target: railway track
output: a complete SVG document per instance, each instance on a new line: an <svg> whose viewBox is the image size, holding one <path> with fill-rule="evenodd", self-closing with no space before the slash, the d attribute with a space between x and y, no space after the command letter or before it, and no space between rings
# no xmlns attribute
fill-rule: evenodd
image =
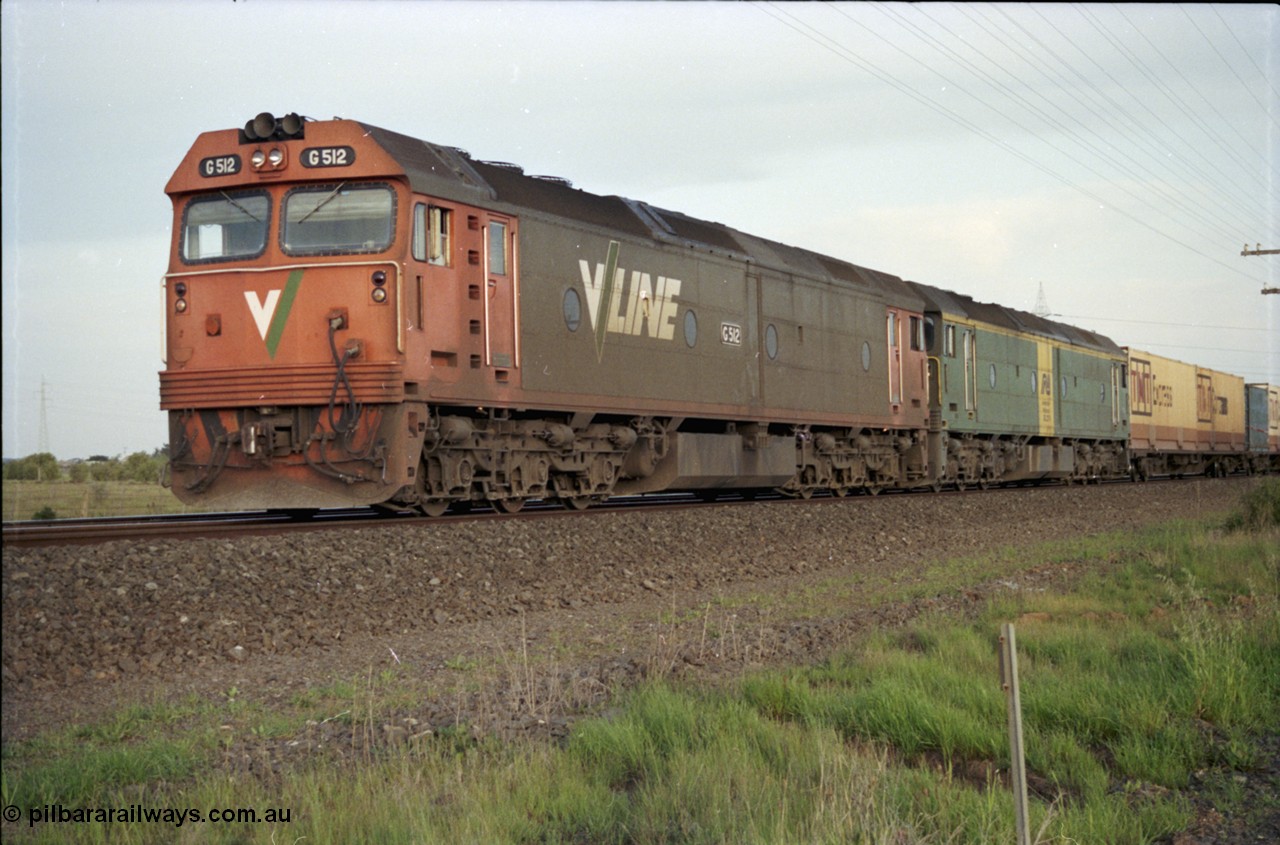
<svg viewBox="0 0 1280 845"><path fill-rule="evenodd" d="M61 519L8 522L3 524L3 543L17 547L65 545L88 545L118 540L260 535L331 528L364 526L391 521L404 524L443 524L490 519L529 519L569 517L583 512L564 508L555 502L535 500L513 515L483 505L437 517L376 507L301 511L248 511L216 513ZM589 514L641 509L655 510L712 505L744 504L756 501L800 504L811 501L825 501L837 498L827 493L809 499L759 492L748 497L734 491L716 495L680 493L614 497L585 511ZM976 488L950 489L932 495L972 495L977 492L1016 491L1021 485L991 487L980 491ZM1129 479L1115 479L1104 484L1129 484ZM913 491L888 491L888 495L910 495ZM1153 479L1151 483L1172 482L1168 479Z"/></svg>
<svg viewBox="0 0 1280 845"><path fill-rule="evenodd" d="M114 540L135 540L145 538L185 538L280 533L291 531L363 524L388 519L411 519L411 515L366 508L356 508L327 511L304 512L266 511L135 516L8 522L3 525L3 544L21 547L104 543Z"/></svg>
<svg viewBox="0 0 1280 845"><path fill-rule="evenodd" d="M447 524L456 522L498 518L515 519L570 516L576 513L551 502L534 501L517 514L505 514L488 507L477 507L465 512L451 512L443 516L425 517L411 512L374 508L358 508L309 511L244 511L240 512L60 519L7 522L3 526L3 544L16 547L98 544L115 540L136 540L146 538L185 539L201 537L259 535L331 528L365 526L380 522ZM639 497L617 497L591 509L591 513L642 508L655 509L711 503L688 493ZM744 497L726 495L713 503L745 502Z"/></svg>

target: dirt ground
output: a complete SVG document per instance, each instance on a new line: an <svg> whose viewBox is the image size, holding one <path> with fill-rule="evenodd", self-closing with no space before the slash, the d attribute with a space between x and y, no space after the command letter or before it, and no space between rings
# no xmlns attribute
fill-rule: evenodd
<svg viewBox="0 0 1280 845"><path fill-rule="evenodd" d="M255 538L119 542L99 546L3 549L3 736L8 742L105 714L118 704L192 694L218 697L230 689L249 700L288 701L305 689L388 671L421 696L402 713L386 714L382 740L394 741L431 726L465 723L476 731L564 733L575 715L605 700L618 685L652 674L729 678L750 667L815 662L877 627L903 624L923 612L970 612L998 590L1034 591L1077 576L1075 563L1027 569L1009 562L1010 575L928 573L942 560L1225 512L1253 482L1244 478L1154 483L721 505L655 512L616 512L453 524L391 524ZM290 756L333 743L321 724L303 741L243 756L248 768L284 765ZM1206 823L1177 844L1259 841L1213 837L1226 825Z"/></svg>

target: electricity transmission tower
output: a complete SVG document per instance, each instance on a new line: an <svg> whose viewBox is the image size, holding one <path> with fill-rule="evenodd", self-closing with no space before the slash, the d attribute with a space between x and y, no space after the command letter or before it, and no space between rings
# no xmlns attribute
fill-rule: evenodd
<svg viewBox="0 0 1280 845"><path fill-rule="evenodd" d="M1047 301L1042 282L1039 285L1038 295L1033 312L1036 316L1043 318L1048 318L1051 314Z"/></svg>

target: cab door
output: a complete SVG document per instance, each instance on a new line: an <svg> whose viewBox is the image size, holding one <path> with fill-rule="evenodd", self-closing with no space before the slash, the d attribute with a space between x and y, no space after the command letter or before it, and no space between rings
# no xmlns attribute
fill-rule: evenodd
<svg viewBox="0 0 1280 845"><path fill-rule="evenodd" d="M484 358L485 367L492 367L499 382L508 381L513 370L519 367L519 300L517 238L516 219L487 213L484 217L484 271L486 286L483 296Z"/></svg>
<svg viewBox="0 0 1280 845"><path fill-rule="evenodd" d="M1111 368L1111 423L1113 430L1123 427L1125 407L1122 403L1123 392L1126 387L1125 364L1113 362Z"/></svg>
<svg viewBox="0 0 1280 845"><path fill-rule="evenodd" d="M902 348L903 320L901 313L889 308L886 319L886 332L887 348L889 401L892 413L898 413L902 403L903 381L903 352Z"/></svg>
<svg viewBox="0 0 1280 845"><path fill-rule="evenodd" d="M974 419L977 409L977 367L976 330L967 327L962 334L962 344L964 375L964 386L965 408L969 419Z"/></svg>

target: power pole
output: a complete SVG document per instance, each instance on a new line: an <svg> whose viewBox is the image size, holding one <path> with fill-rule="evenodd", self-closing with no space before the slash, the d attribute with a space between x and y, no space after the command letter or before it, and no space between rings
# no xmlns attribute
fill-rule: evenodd
<svg viewBox="0 0 1280 845"><path fill-rule="evenodd" d="M1242 256L1255 256L1280 254L1280 249L1262 249L1260 244L1255 244L1255 248L1251 251L1246 242L1241 253ZM1280 287L1264 287L1261 292L1263 295L1274 294L1280 294Z"/></svg>
<svg viewBox="0 0 1280 845"><path fill-rule="evenodd" d="M40 414L38 442L38 451L43 453L50 451L47 413L46 384L42 375L40 395Z"/></svg>

